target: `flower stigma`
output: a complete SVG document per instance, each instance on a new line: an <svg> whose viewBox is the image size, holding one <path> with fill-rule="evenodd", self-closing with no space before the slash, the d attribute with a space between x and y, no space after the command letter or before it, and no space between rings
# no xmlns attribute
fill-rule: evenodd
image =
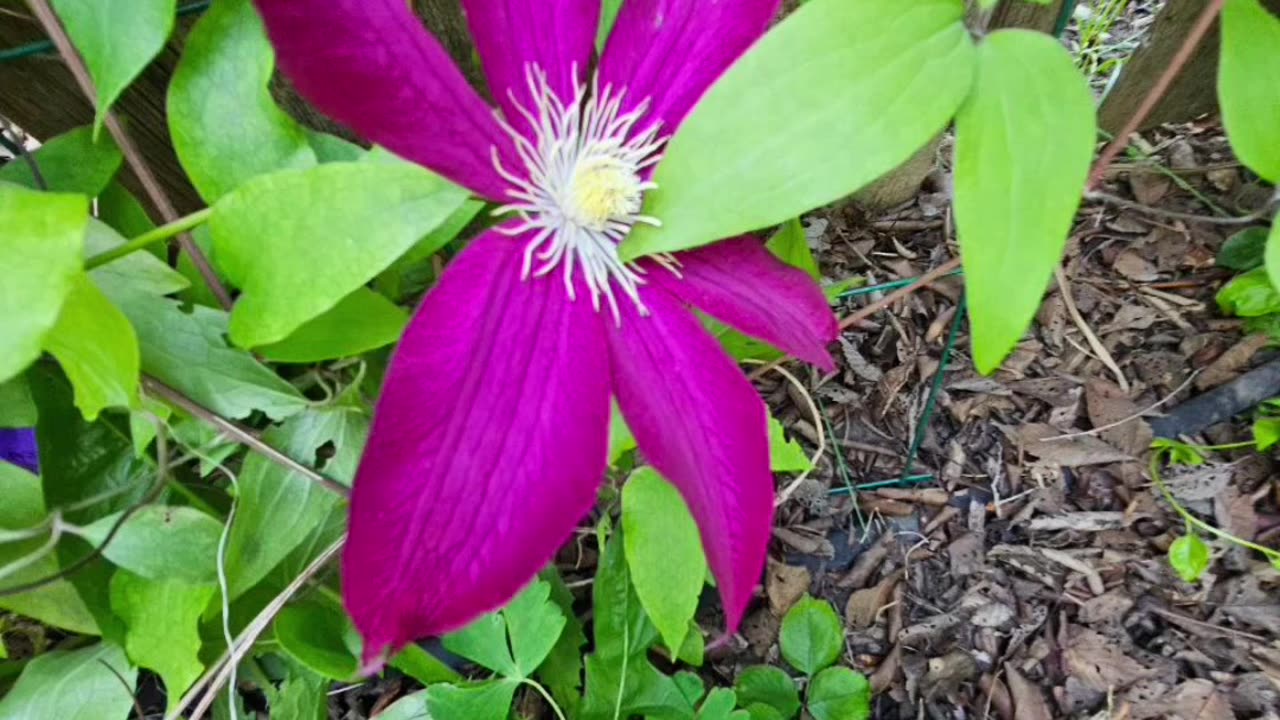
<svg viewBox="0 0 1280 720"><path fill-rule="evenodd" d="M524 250L521 279L544 276L560 268L569 299L576 300L575 271L589 290L593 308L599 313L603 296L617 324L621 322L616 290L631 300L641 315L649 314L639 295L639 286L644 284L644 268L621 259L617 247L637 223L660 226L658 219L641 214L644 193L657 187L644 176L660 159L666 137L660 136L661 122L656 120L642 129L638 126L650 107L647 99L625 113L621 111L626 91L580 82L575 67L573 99L566 104L552 88L545 72L534 64L525 67L532 107L526 107L511 94L511 103L529 124L527 133L517 130L501 115L498 120L512 138L526 172L513 172L501 164L496 146L491 151L495 168L510 185L507 192L512 201L494 211L498 215L513 213L520 221L499 226L498 231L511 236L531 237ZM661 256L654 259L675 272L675 258Z"/></svg>

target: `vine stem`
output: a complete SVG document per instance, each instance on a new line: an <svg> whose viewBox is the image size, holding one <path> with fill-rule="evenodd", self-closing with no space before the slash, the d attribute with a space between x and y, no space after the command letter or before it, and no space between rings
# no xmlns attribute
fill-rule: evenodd
<svg viewBox="0 0 1280 720"><path fill-rule="evenodd" d="M1178 502L1166 485L1160 471L1160 462L1164 455L1161 451L1152 454L1149 470L1152 478L1165 500L1188 525L1232 543L1258 552L1275 562L1280 559L1280 552L1241 538L1208 523L1195 516ZM1225 446L1210 446L1201 449L1233 449L1241 444L1230 444Z"/></svg>
<svg viewBox="0 0 1280 720"><path fill-rule="evenodd" d="M267 629L276 616L299 590L321 571L342 548L346 540L345 534L322 552L242 630L234 645L228 648L219 659L183 696L175 707L165 715L165 720L179 720L186 709L199 697L200 701L189 717L193 720L198 720L204 716L233 672L231 666L238 664L252 648L257 640Z"/></svg>
<svg viewBox="0 0 1280 720"><path fill-rule="evenodd" d="M186 232L206 222L212 214L212 208L205 208L147 232L134 238L123 244L89 258L85 264L85 270L93 270L153 244Z"/></svg>
<svg viewBox="0 0 1280 720"><path fill-rule="evenodd" d="M1090 174L1086 188L1091 191L1100 183L1112 161L1129 145L1129 139L1154 110L1207 34L1225 4L1225 0L1210 0L1174 56L1131 117L1101 153Z"/></svg>
<svg viewBox="0 0 1280 720"><path fill-rule="evenodd" d="M119 120L106 108L101 108L104 123L149 199L158 211L165 223L172 223L180 218L164 190ZM97 105L95 88L83 60L77 52L48 0L27 0L33 13L67 65L80 89L93 105ZM216 274L208 260L189 235L179 234L178 242L223 308L229 310L233 303L230 294Z"/></svg>
<svg viewBox="0 0 1280 720"><path fill-rule="evenodd" d="M526 678L520 682L536 690L550 706L559 720L566 720L566 717L560 707L544 687L539 683L531 679Z"/></svg>
<svg viewBox="0 0 1280 720"><path fill-rule="evenodd" d="M345 498L350 498L350 488L302 464L268 444L251 432L207 409L189 398L152 377L143 374L142 383L145 391L177 407L219 430L225 435L287 470L297 473L308 479Z"/></svg>

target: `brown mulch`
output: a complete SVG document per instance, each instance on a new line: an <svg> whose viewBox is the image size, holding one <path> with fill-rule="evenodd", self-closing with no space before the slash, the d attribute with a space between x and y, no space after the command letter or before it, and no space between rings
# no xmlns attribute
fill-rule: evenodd
<svg viewBox="0 0 1280 720"><path fill-rule="evenodd" d="M766 578L766 600L747 623L740 653L720 661L725 666L777 660L777 618L806 590L846 610L846 663L868 674L877 692L874 718L1271 718L1280 716L1280 573L1255 554L1213 542L1214 563L1199 585L1183 584L1168 566L1165 553L1184 526L1155 493L1145 472L1152 432L1145 419L1237 376L1274 355L1265 338L1243 336L1239 321L1219 315L1213 295L1232 274L1213 265L1216 252L1237 227L1188 222L1142 210L1087 203L1072 233L1061 285L1053 282L1035 325L1003 368L990 378L977 376L961 335L913 468L904 468L963 284L953 277L913 296L842 338L839 373L808 376L807 388L825 417L815 419L794 387L771 376L760 385L794 436L815 449L819 422L830 427L823 462L779 513L775 559ZM807 219L829 279L861 275L873 283L919 275L956 254L946 200L937 180L906 206L871 216L852 205ZM1151 166L1158 164L1229 212L1244 214L1261 205L1269 192L1235 164L1216 124L1171 128L1146 138L1151 164L1128 163L1112 173L1107 191L1162 210L1208 214L1193 194ZM1280 518L1273 457L1243 452L1219 455L1206 467L1169 473L1170 484L1185 506L1245 539L1274 543ZM840 496L847 477L854 484L931 474L930 482ZM1249 439L1247 423L1223 423L1196 439L1209 444Z"/></svg>

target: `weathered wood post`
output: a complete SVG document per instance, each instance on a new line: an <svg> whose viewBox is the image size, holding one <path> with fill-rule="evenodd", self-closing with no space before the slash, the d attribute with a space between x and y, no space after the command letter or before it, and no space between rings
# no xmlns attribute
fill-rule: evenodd
<svg viewBox="0 0 1280 720"><path fill-rule="evenodd" d="M125 123L140 152L160 180L179 212L190 212L204 205L185 177L170 143L165 111L167 87L180 55L184 39L196 18L181 19L168 45L114 106L114 111ZM93 104L81 94L70 73L56 53L44 53L0 63L0 112L33 136L42 140L93 121ZM473 81L479 83L481 78L458 0L415 0L415 9ZM0 0L0 51L46 39L23 2ZM343 133L298 97L287 84L277 79L272 88L283 108L311 127ZM133 180L124 172L126 186Z"/></svg>

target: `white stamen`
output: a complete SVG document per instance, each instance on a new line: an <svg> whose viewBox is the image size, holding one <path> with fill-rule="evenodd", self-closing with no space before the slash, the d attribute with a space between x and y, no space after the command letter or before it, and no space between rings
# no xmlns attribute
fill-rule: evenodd
<svg viewBox="0 0 1280 720"><path fill-rule="evenodd" d="M644 193L657 186L641 178L643 171L658 163L666 138L658 135L662 124L657 120L641 131L635 130L649 108L648 99L626 113L620 113L626 91L605 87L601 90L593 79L591 89L576 80L572 102L565 104L551 87L546 73L536 66L526 66L526 78L534 108L525 107L512 94L511 103L532 129L532 138L515 129L499 115L499 122L512 137L517 155L525 166L527 177L503 167L496 147L490 151L496 171L512 186L506 191L513 201L495 210L495 214L514 214L518 222L498 227L499 232L513 236L532 235L523 254L522 279L542 277L561 267L569 299L576 299L574 273L577 269L591 295L592 307L599 312L603 295L616 322L621 322L614 285L632 301L642 315L648 314L637 289L644 283L642 267L622 261L616 248L637 222L660 227L658 219L640 214ZM678 261L664 255L657 262L678 275Z"/></svg>

